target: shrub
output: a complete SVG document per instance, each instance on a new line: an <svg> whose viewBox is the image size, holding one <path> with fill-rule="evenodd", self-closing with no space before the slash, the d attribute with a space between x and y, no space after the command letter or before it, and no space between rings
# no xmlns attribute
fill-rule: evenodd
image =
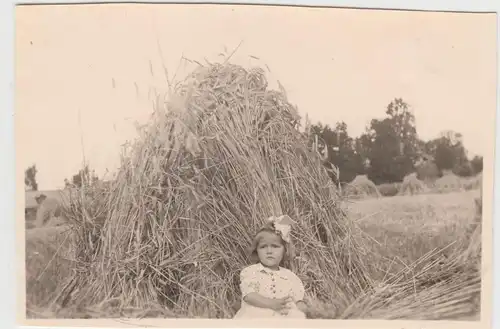
<svg viewBox="0 0 500 329"><path fill-rule="evenodd" d="M400 189L402 184L400 183L385 183L377 186L378 189L381 195L387 197L393 196L397 195Z"/></svg>

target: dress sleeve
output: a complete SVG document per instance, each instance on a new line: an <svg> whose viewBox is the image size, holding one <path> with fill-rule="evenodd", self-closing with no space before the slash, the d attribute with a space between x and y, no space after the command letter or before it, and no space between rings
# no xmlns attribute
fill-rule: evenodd
<svg viewBox="0 0 500 329"><path fill-rule="evenodd" d="M304 299L305 291L304 285L303 284L299 277L297 275L293 274L293 278L292 282L293 284L292 290L296 301L300 301Z"/></svg>
<svg viewBox="0 0 500 329"><path fill-rule="evenodd" d="M250 268L246 268L241 271L240 276L240 287L242 295L242 297L244 297L249 294L254 292L258 293L260 289L260 284L258 279L256 276L256 272Z"/></svg>

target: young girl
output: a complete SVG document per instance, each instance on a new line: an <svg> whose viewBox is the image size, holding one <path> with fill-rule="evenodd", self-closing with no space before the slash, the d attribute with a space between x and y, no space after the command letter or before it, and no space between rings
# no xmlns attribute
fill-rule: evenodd
<svg viewBox="0 0 500 329"><path fill-rule="evenodd" d="M241 307L234 318L246 318L283 317L304 318L307 311L307 304L303 301L304 295L304 286L300 279L291 271L281 266L287 255L287 248L290 241L289 233L292 222L288 216L272 217L268 219L265 226L257 232L252 244L252 258L256 263L243 269L240 274L240 287L242 295Z"/></svg>

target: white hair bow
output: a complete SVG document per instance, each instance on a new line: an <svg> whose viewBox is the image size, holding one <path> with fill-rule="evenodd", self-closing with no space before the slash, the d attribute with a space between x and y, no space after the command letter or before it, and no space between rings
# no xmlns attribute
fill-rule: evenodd
<svg viewBox="0 0 500 329"><path fill-rule="evenodd" d="M291 218L287 215L283 215L278 217L273 216L269 217L266 221L273 226L276 232L282 237L285 242L289 243L290 241L290 237L291 225L294 223Z"/></svg>

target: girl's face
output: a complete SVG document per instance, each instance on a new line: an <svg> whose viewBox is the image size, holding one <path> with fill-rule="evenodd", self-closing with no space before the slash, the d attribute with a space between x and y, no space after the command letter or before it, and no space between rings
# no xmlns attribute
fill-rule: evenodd
<svg viewBox="0 0 500 329"><path fill-rule="evenodd" d="M276 234L268 232L262 232L262 236L257 246L257 254L260 261L263 265L272 269L278 269L281 262L284 256L285 248L282 242L280 237Z"/></svg>

